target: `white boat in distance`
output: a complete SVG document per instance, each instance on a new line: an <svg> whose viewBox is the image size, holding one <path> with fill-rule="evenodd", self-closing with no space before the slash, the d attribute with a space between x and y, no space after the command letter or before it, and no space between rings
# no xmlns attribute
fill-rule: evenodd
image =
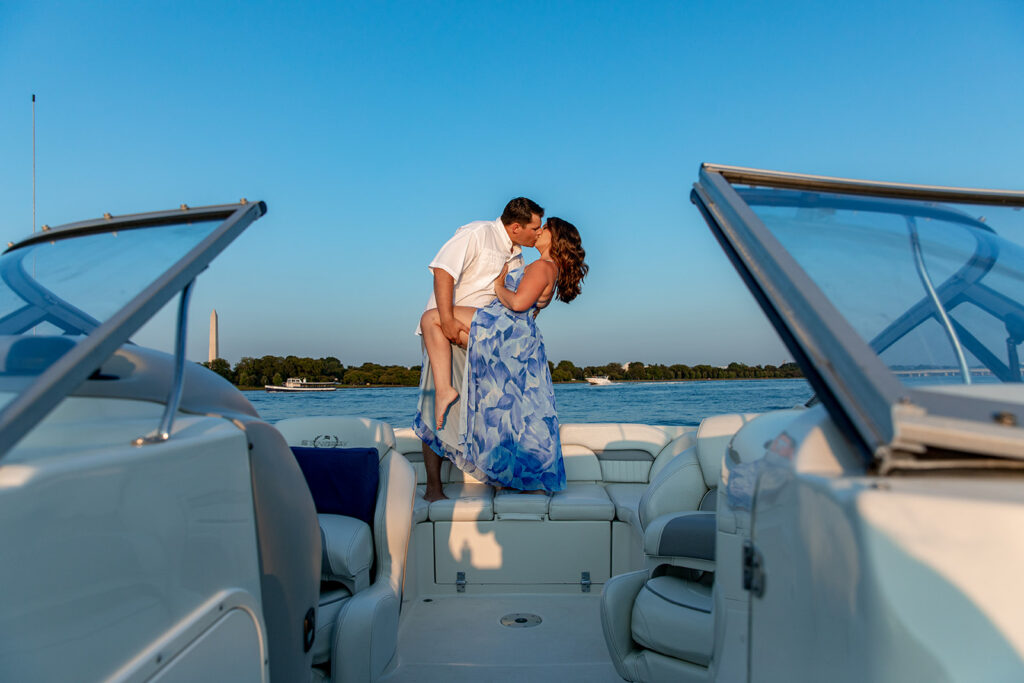
<svg viewBox="0 0 1024 683"><path fill-rule="evenodd" d="M592 385L604 386L605 385L611 385L612 382L607 375L603 376L585 377L585 380Z"/></svg>
<svg viewBox="0 0 1024 683"><path fill-rule="evenodd" d="M265 391L272 393L295 392L314 392L337 391L337 382L308 382L303 378L288 378L283 386L277 385L265 385Z"/></svg>

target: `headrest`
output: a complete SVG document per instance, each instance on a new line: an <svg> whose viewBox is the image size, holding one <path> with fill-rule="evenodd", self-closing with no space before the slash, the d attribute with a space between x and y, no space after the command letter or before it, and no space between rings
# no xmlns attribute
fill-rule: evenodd
<svg viewBox="0 0 1024 683"><path fill-rule="evenodd" d="M560 429L560 437L563 447L567 444L574 444L587 447L601 457L602 453L613 454L618 451L647 453L652 461L666 444L682 432L682 428L674 427L666 427L628 423L592 423L588 424L561 424Z"/></svg>
<svg viewBox="0 0 1024 683"><path fill-rule="evenodd" d="M388 423L371 419L346 416L322 416L317 417L289 418L278 422L273 425L284 437L288 445L318 448L376 448L381 458L391 449L396 446L393 430Z"/></svg>
<svg viewBox="0 0 1024 683"><path fill-rule="evenodd" d="M396 444L396 450L408 458L409 455L418 456L422 454L422 442L416 435L413 429L409 427L401 427L393 430ZM417 457L418 460L423 458Z"/></svg>
<svg viewBox="0 0 1024 683"><path fill-rule="evenodd" d="M756 417L756 412L746 414L729 414L710 417L704 419L698 428L696 442L696 454L703 473L705 484L709 489L717 487L720 479L722 462L729 444L734 434L746 423Z"/></svg>
<svg viewBox="0 0 1024 683"><path fill-rule="evenodd" d="M567 481L601 481L603 477L601 464L594 452L587 447L575 444L562 444L562 451L563 460Z"/></svg>

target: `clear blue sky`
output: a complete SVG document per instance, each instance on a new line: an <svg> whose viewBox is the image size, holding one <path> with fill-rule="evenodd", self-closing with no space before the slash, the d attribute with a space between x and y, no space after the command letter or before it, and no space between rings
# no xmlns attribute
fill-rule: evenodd
<svg viewBox="0 0 1024 683"><path fill-rule="evenodd" d="M270 209L200 278L193 302L189 357L205 361L208 313L215 307L221 318L221 355L229 360L262 355L338 356L344 363L418 363L419 343L411 333L431 287L427 262L456 227L471 220L495 218L509 198L524 194L580 228L592 270L577 301L553 306L540 318L550 357L590 364L610 362L777 363L788 357L687 199L701 161L883 180L1024 189L1024 4L1017 0L790 2L123 2L5 2L0 5L0 240L17 240L32 231L31 93L37 93L38 223L57 224L99 216L250 199L265 199ZM165 319L139 334L142 343L169 349Z"/></svg>

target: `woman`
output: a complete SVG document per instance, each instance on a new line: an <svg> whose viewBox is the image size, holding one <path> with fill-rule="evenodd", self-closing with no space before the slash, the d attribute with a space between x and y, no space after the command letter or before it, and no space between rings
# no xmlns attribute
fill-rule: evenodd
<svg viewBox="0 0 1024 683"><path fill-rule="evenodd" d="M579 294L581 283L588 270L579 234L575 226L559 218L550 218L535 243L541 258L524 268L502 273L495 282L496 301L482 309L456 307L455 316L470 326L464 388L461 452L447 454L459 468L485 483L526 491L553 492L566 487L552 382L542 338L534 318L554 297L569 303ZM442 344L430 344L428 340L441 335L436 311L426 313L422 321L427 353L448 353L447 340ZM438 425L443 425L448 407L459 397L453 388L441 386L437 375Z"/></svg>

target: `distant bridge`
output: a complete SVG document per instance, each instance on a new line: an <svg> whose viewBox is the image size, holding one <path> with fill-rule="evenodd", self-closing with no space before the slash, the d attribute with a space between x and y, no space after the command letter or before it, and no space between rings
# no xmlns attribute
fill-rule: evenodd
<svg viewBox="0 0 1024 683"><path fill-rule="evenodd" d="M895 370L892 373L898 376L911 377L948 376L960 376L960 370L955 368L933 368L931 369ZM983 368L969 368L971 376L992 376L993 374L990 370Z"/></svg>

